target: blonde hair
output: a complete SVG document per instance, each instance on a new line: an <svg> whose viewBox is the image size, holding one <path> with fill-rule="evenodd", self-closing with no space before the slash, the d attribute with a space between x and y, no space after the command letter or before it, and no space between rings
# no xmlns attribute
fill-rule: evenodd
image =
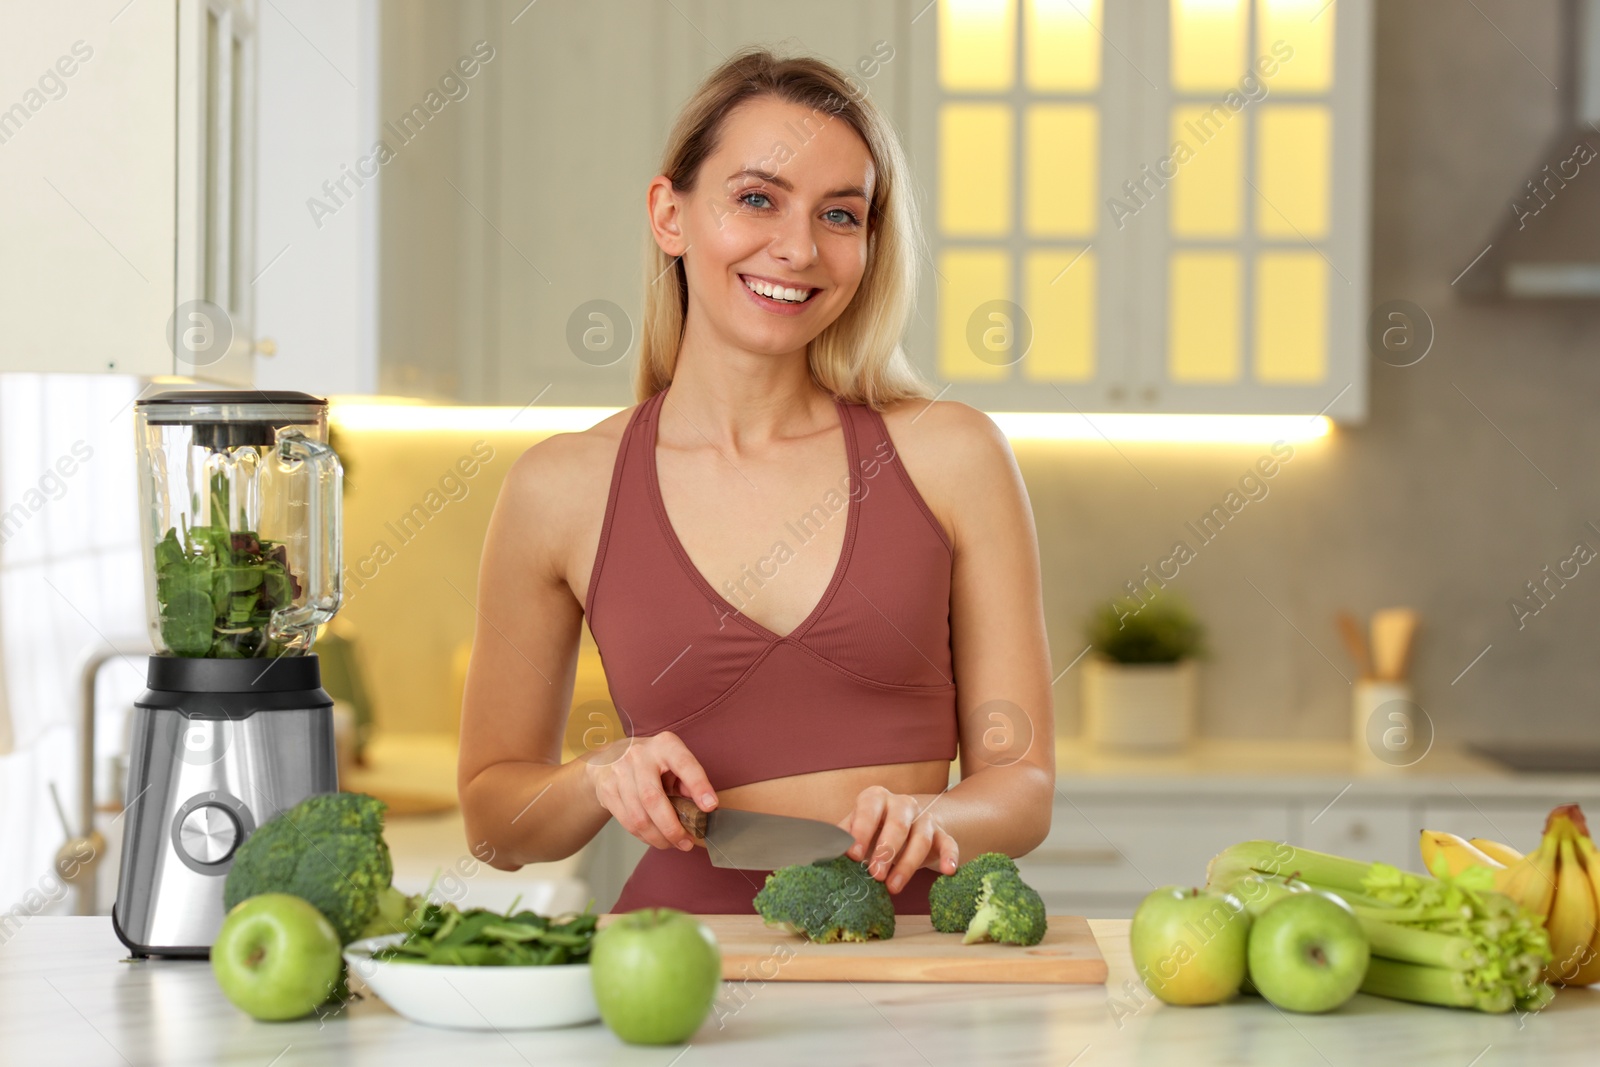
<svg viewBox="0 0 1600 1067"><path fill-rule="evenodd" d="M750 47L738 52L710 74L682 109L667 141L660 170L679 194L693 192L703 163L716 149L729 114L742 103L769 96L845 120L865 142L874 163L875 181L866 221L868 230L866 266L859 288L840 316L808 344L809 373L820 387L849 402L866 403L879 410L898 399L932 397L933 391L899 345L915 301L921 233L908 165L893 128L859 84L824 61L809 56L781 57L762 47ZM647 231L644 300L639 359L634 380L636 401L642 402L667 387L672 380L682 339L688 302L687 278L681 258L668 256Z"/></svg>

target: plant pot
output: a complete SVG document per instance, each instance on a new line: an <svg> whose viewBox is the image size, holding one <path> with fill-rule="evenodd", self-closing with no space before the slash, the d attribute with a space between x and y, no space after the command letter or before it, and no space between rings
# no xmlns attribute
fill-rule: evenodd
<svg viewBox="0 0 1600 1067"><path fill-rule="evenodd" d="M1196 714L1198 671L1194 659L1162 664L1121 664L1097 656L1086 662L1082 679L1084 739L1097 746L1129 750L1168 751L1185 747L1193 737Z"/></svg>

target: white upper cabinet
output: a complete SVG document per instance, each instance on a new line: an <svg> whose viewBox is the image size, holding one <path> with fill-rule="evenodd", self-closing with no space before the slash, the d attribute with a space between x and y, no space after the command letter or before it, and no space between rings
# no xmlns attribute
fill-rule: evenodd
<svg viewBox="0 0 1600 1067"><path fill-rule="evenodd" d="M0 94L0 285L0 370L188 375L233 384L250 383L254 349L250 277L253 251L254 0L181 0L165 3L115 1L95 4L5 4L0 7L0 69L12 73Z"/></svg>
<svg viewBox="0 0 1600 1067"><path fill-rule="evenodd" d="M990 410L1315 414L1356 422L1365 417L1371 0L943 0L911 27L912 147L926 189L925 217L934 254L911 347L951 396Z"/></svg>
<svg viewBox="0 0 1600 1067"><path fill-rule="evenodd" d="M710 0L673 5L653 0L612 0L590 4L529 4L524 0L453 6L429 0L389 0L382 13L383 96L379 116L388 122L406 114L445 69L477 54L466 88L385 166L381 202L380 391L480 403L560 405L629 405L638 350L649 234L645 195L677 112L698 84L725 57L749 43L813 52L848 72L903 126L906 84L897 4L828 0L802 5L756 5Z"/></svg>

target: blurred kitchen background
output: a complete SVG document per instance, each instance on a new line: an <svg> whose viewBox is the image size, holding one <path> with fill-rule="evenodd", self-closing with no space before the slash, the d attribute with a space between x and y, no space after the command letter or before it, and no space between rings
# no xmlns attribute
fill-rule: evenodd
<svg viewBox="0 0 1600 1067"><path fill-rule="evenodd" d="M747 43L811 52L833 61L893 119L911 159L930 247L907 351L947 398L990 410L1012 438L1037 519L1053 667L1060 792L1051 840L1033 859L1055 907L1124 915L1151 882L1193 880L1206 855L1243 836L1282 837L1413 866L1417 825L1531 842L1550 804L1600 794L1593 556L1600 547L1599 175L1600 23L1595 2L1487 0L825 0L797 6L694 1L108 0L50 6L0 2L0 716L0 913L81 907L51 876L57 847L80 827L84 658L115 645L91 684L97 826L112 837L94 908L110 906L126 715L142 687L143 602L130 405L158 379L302 390L334 398L334 445L346 462L345 607L319 650L341 649L346 785L384 795L401 884L457 878L476 904L608 905L639 846L610 832L570 861L509 873L473 866L454 801L454 747L482 536L502 478L523 448L629 405L646 231L643 195L676 110L705 72ZM1192 716L1163 751L1088 736L1082 693L1095 654L1085 621L1109 603L1133 610L1164 585L1205 627ZM1374 750L1352 710L1360 672L1335 618L1399 607L1420 619L1401 690L1407 744ZM585 629L567 755L616 729L598 653ZM220 307L228 336L202 359L169 346L170 322L195 299Z"/></svg>

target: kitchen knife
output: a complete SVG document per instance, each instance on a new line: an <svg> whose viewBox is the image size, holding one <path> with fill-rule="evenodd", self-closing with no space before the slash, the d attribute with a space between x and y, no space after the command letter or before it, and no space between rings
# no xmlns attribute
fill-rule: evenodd
<svg viewBox="0 0 1600 1067"><path fill-rule="evenodd" d="M781 815L720 808L705 813L688 797L672 796L671 801L683 826L696 841L706 843L713 867L766 870L840 856L854 844L853 835L835 825L817 820Z"/></svg>

